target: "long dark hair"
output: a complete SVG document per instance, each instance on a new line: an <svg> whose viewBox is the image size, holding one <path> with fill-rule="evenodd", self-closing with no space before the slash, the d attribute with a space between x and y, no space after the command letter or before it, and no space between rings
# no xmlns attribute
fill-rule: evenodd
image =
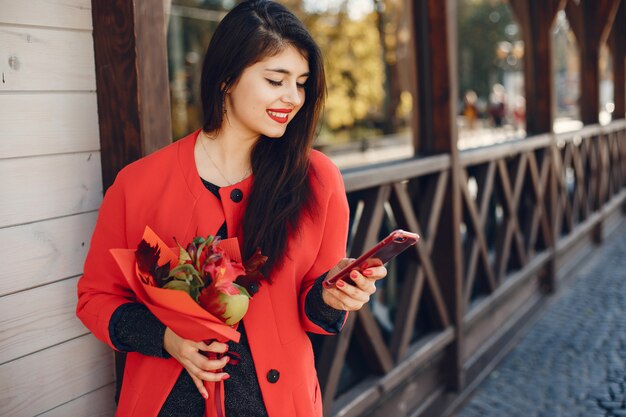
<svg viewBox="0 0 626 417"><path fill-rule="evenodd" d="M251 153L251 166L255 177L243 222L243 255L245 259L253 254L257 247L261 248L263 254L269 257L264 271L269 272L283 263L288 238L296 229L303 213L313 213L315 204L309 180L309 155L314 138L317 121L322 110L326 94L325 76L320 49L298 18L280 4L266 0L252 0L240 3L228 13L218 26L209 44L203 65L201 83L202 102L204 114L203 129L207 132L219 131L224 117L224 94L240 77L244 69L291 46L301 52L308 61L310 74L305 85L305 100L303 106L288 125L281 139L260 136Z"/></svg>

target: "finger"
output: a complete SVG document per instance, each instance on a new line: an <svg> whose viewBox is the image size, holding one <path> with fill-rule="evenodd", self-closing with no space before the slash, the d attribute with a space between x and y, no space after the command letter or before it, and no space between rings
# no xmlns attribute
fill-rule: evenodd
<svg viewBox="0 0 626 417"><path fill-rule="evenodd" d="M342 269L349 265L350 263L354 262L355 258L343 258L343 259L339 261L338 266Z"/></svg>
<svg viewBox="0 0 626 417"><path fill-rule="evenodd" d="M362 276L363 275L368 278L376 280L384 278L387 274L387 269L383 266L378 266L374 267L369 267L366 269L362 271Z"/></svg>
<svg viewBox="0 0 626 417"><path fill-rule="evenodd" d="M191 377L192 380L200 393L205 400L208 399L208 393L205 387L204 386L203 381L195 376L193 374L189 373Z"/></svg>
<svg viewBox="0 0 626 417"><path fill-rule="evenodd" d="M355 260L352 258L344 258L338 262L338 264L333 267L328 273L325 280L329 280L342 270L349 266L349 264L353 262Z"/></svg>
<svg viewBox="0 0 626 417"><path fill-rule="evenodd" d="M225 356L220 359L209 359L202 354L198 354L198 355L191 359L191 363L196 367L204 371L214 371L223 368L227 364L230 359L230 356Z"/></svg>
<svg viewBox="0 0 626 417"><path fill-rule="evenodd" d="M327 305L337 310L342 310L346 311L346 307L341 301L338 297L339 290L333 287L325 288L323 290L322 298Z"/></svg>
<svg viewBox="0 0 626 417"><path fill-rule="evenodd" d="M204 371L196 366L192 363L186 363L182 365L184 366L184 367L192 378L201 379L201 375L206 371Z"/></svg>
<svg viewBox="0 0 626 417"><path fill-rule="evenodd" d="M359 309L362 307L363 303L355 300L351 298L344 293L337 289L333 288L327 290L328 298L328 304L332 307L338 310L350 311L354 311Z"/></svg>
<svg viewBox="0 0 626 417"><path fill-rule="evenodd" d="M199 353L198 349L195 342L184 340L179 349L176 359L184 365L185 362L191 362Z"/></svg>
<svg viewBox="0 0 626 417"><path fill-rule="evenodd" d="M368 296L374 294L376 291L376 287L375 282L376 280L365 277L361 274L355 271L350 273L350 277L357 287L368 295Z"/></svg>
<svg viewBox="0 0 626 417"><path fill-rule="evenodd" d="M348 284L341 280L339 280L336 285L337 289L348 297L361 302L362 304L369 301L369 294L357 287L352 285Z"/></svg>
<svg viewBox="0 0 626 417"><path fill-rule="evenodd" d="M213 382L217 382L225 380L231 377L229 374L224 372L219 373L211 372L206 372L200 371L192 373L188 370L187 370L190 375L194 381L194 382L198 381L197 388L200 384L204 389L204 385L202 381Z"/></svg>
<svg viewBox="0 0 626 417"><path fill-rule="evenodd" d="M383 264L381 260L377 258L369 258L363 262L357 267L362 271L368 268L382 266Z"/></svg>
<svg viewBox="0 0 626 417"><path fill-rule="evenodd" d="M223 379L224 375L229 375L224 372L215 373L210 371L221 369L223 365L219 368L207 369L209 370L200 368L193 363L189 363L184 365L190 375L202 380L207 381L214 382L229 378L227 377ZM216 360L211 362L217 362Z"/></svg>
<svg viewBox="0 0 626 417"><path fill-rule="evenodd" d="M224 372L219 373L211 372L202 372L196 375L203 381L212 382L216 382L223 381L231 377L230 376L229 374Z"/></svg>
<svg viewBox="0 0 626 417"><path fill-rule="evenodd" d="M202 341L197 342L193 343L194 347L201 351L208 351L210 345L209 345Z"/></svg>
<svg viewBox="0 0 626 417"><path fill-rule="evenodd" d="M203 342L199 342L199 344L198 349L204 351L209 352L220 353L224 353L229 350L228 349L228 345L225 343L218 342L214 340L211 344L207 345L207 344Z"/></svg>

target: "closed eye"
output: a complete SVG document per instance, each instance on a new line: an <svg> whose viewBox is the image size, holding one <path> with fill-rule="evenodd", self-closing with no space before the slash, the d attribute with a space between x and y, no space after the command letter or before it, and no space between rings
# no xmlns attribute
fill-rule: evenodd
<svg viewBox="0 0 626 417"><path fill-rule="evenodd" d="M266 79L270 85L277 87L279 87L283 85L283 81L276 81L271 79L267 79L266 77ZM296 83L297 88L302 89L304 89L306 86L306 82L302 83Z"/></svg>

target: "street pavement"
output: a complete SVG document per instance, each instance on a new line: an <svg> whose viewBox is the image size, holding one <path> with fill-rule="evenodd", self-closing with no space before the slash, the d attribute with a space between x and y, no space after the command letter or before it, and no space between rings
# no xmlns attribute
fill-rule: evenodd
<svg viewBox="0 0 626 417"><path fill-rule="evenodd" d="M457 416L466 417L626 417L626 226L622 225L597 251L576 270L570 285L559 293L540 318L512 351L485 380Z"/></svg>

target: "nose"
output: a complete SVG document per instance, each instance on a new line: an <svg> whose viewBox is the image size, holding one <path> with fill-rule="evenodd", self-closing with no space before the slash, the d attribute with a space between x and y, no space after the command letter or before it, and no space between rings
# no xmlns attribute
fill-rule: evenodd
<svg viewBox="0 0 626 417"><path fill-rule="evenodd" d="M283 101L297 107L301 106L304 101L304 90L299 88L295 82L294 84L289 86L282 98Z"/></svg>

